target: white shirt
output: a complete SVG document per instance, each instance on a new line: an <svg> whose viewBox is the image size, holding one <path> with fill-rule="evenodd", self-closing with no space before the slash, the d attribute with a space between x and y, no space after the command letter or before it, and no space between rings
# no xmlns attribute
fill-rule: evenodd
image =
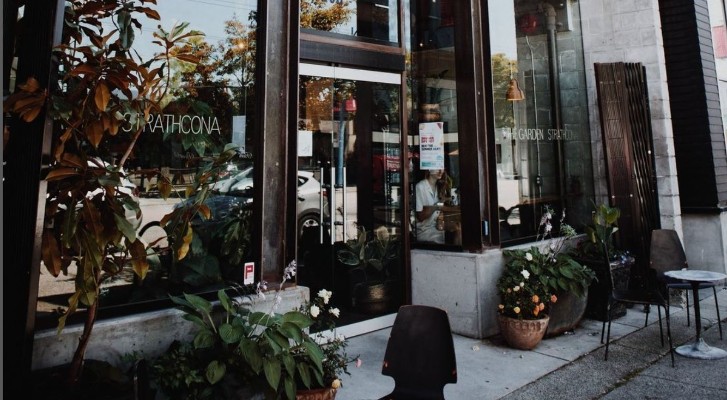
<svg viewBox="0 0 727 400"><path fill-rule="evenodd" d="M444 231L436 230L436 221L441 211L436 210L428 218L423 221L416 220L416 235L417 241L424 242L444 243ZM415 189L416 193L415 204L415 212L421 212L424 206L432 206L439 202L439 198L435 190L429 183L427 179L423 179L416 184Z"/></svg>

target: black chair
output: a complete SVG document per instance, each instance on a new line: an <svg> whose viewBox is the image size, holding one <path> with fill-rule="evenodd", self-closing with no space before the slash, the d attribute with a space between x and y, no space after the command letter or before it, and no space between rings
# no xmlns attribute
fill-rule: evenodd
<svg viewBox="0 0 727 400"><path fill-rule="evenodd" d="M406 305L399 308L388 342L381 374L394 377L395 387L392 393L381 398L381 400L392 399L424 400L425 399L440 400L444 399L443 389L447 383L457 383L457 371L453 340L447 313L443 310L435 307L419 305Z"/></svg>
<svg viewBox="0 0 727 400"><path fill-rule="evenodd" d="M650 253L650 265L657 273L657 278L665 285L667 289L678 289L685 290L686 296L687 326L690 326L689 297L689 293L692 288L691 284L665 276L664 273L668 271L677 270L688 268L688 263L682 243L676 231L669 229L658 229L652 231ZM717 312L717 318L719 329L720 339L724 339L722 329L716 288L717 284L710 282L700 283L699 289L712 287L714 294L715 305ZM665 295L668 301L669 299L668 290Z"/></svg>
<svg viewBox="0 0 727 400"><path fill-rule="evenodd" d="M664 346L661 310L663 308L665 312L668 343L670 348L672 367L674 367L674 350L670 328L670 321L669 304L660 289L660 285L657 280L655 271L649 268L639 285L631 285L627 288L619 288L614 285L614 274L613 269L609 268L612 289L607 304L607 321L602 322L601 343L603 343L604 333L607 323L606 343L604 359L608 360L612 314L613 307L616 303L637 304L649 306L656 306L658 311L661 346ZM603 251L606 261L606 265L610 265L608 247L602 242ZM648 314L650 307L646 311L646 316L645 327L648 323Z"/></svg>

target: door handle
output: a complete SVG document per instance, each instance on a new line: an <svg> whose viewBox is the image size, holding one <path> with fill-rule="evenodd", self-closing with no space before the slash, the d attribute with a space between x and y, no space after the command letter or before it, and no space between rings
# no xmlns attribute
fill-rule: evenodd
<svg viewBox="0 0 727 400"><path fill-rule="evenodd" d="M342 169L342 209L343 207L342 213L343 229L342 227L343 239L344 242L348 239L346 234L347 230L347 192L346 173L346 169L345 165Z"/></svg>
<svg viewBox="0 0 727 400"><path fill-rule="evenodd" d="M336 191L335 178L336 168L332 165L329 172L331 173L330 178L331 182L330 187L331 188L330 193L330 217L331 225L330 223L331 231L331 244L333 245L335 242L335 235L336 227L335 216L336 208L335 210L336 202Z"/></svg>
<svg viewBox="0 0 727 400"><path fill-rule="evenodd" d="M319 244L323 244L324 232L324 226L325 225L324 218L324 198L325 182L324 169L321 165L320 169L319 194Z"/></svg>

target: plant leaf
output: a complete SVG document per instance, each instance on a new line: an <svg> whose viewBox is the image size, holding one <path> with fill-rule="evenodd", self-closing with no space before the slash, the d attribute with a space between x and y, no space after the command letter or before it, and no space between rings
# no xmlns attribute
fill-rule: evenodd
<svg viewBox="0 0 727 400"><path fill-rule="evenodd" d="M212 360L208 365L205 371L205 376L208 382L213 385L220 381L224 376L226 372L226 364L222 363L217 360Z"/></svg>
<svg viewBox="0 0 727 400"><path fill-rule="evenodd" d="M105 111L110 99L110 92L108 87L105 82L100 82L97 86L95 92L94 100L96 106L99 111Z"/></svg>
<svg viewBox="0 0 727 400"><path fill-rule="evenodd" d="M265 375L267 381L271 388L276 389L278 388L279 383L281 375L281 365L279 361L275 359L263 358L263 368Z"/></svg>

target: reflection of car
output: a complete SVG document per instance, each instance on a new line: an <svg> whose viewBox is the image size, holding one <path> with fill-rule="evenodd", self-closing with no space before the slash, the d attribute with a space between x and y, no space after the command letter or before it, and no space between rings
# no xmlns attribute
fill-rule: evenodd
<svg viewBox="0 0 727 400"><path fill-rule="evenodd" d="M88 160L87 164L89 168L94 168L105 169L109 175L114 176L110 179L115 179L118 173L119 184L117 187L118 192L122 193L130 197L133 202L138 205L139 203L139 188L129 179L127 174L122 167L116 170L116 167L106 162L99 159ZM128 206L127 204L124 204L124 209L126 218L136 230L140 227L142 221L141 218L137 218L136 211ZM99 194L103 193L103 189L99 188L87 193L86 197L90 199Z"/></svg>
<svg viewBox="0 0 727 400"><path fill-rule="evenodd" d="M243 204L252 203L253 189L253 168L249 167L227 178L221 179L210 185L213 193L205 202L210 209L212 216L208 223L214 224L224 219L231 210ZM313 173L308 171L299 171L297 178L297 223L299 235L304 228L313 227L317 228L320 222L320 182L315 178ZM181 207L190 202L189 198L175 207ZM327 208L324 202L324 210Z"/></svg>

